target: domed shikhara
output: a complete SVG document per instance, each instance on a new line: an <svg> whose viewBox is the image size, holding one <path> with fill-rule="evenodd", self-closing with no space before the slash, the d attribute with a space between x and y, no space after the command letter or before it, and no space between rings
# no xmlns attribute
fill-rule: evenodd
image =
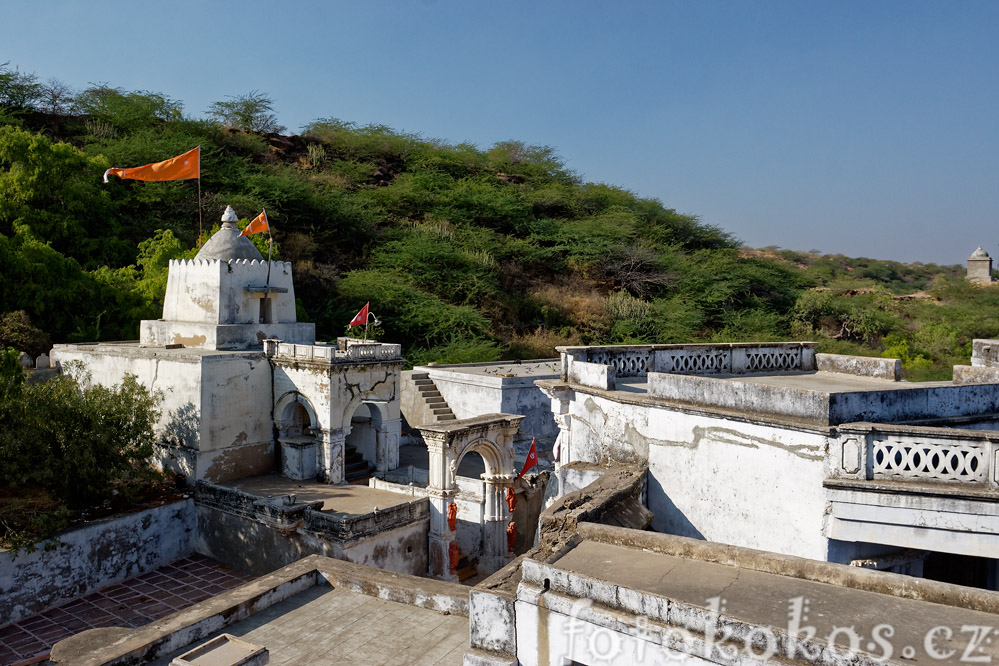
<svg viewBox="0 0 999 666"><path fill-rule="evenodd" d="M213 235L204 245L194 258L202 260L215 260L226 261L240 259L264 261L262 255L248 238L240 235L240 231L234 222L224 221L220 230Z"/></svg>
<svg viewBox="0 0 999 666"><path fill-rule="evenodd" d="M261 349L264 339L278 339L297 344L313 344L315 340L315 324L297 321L291 264L283 261L267 262L249 239L240 235L236 214L229 206L222 218L222 227L205 244L193 260L170 260L162 319L140 322L140 343L144 345L180 345L212 350Z"/></svg>
<svg viewBox="0 0 999 666"><path fill-rule="evenodd" d="M980 245L972 254L968 259L989 259L990 256Z"/></svg>

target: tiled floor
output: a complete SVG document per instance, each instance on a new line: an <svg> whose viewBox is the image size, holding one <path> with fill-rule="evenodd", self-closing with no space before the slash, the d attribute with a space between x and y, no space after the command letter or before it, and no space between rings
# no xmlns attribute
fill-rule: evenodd
<svg viewBox="0 0 999 666"><path fill-rule="evenodd" d="M444 615L431 610L390 601L322 584L299 593L223 630L255 645L268 648L270 666L333 666L344 664L355 666L380 666L400 664L408 666L460 666L468 649L469 631L468 618L456 615ZM172 659L212 639L207 637L152 662L150 666L167 666Z"/></svg>
<svg viewBox="0 0 999 666"><path fill-rule="evenodd" d="M111 626L138 627L250 580L254 577L248 573L234 571L205 556L193 554L161 568L104 588L57 608L30 616L16 623L0 627L0 666L6 666L47 654L54 643L76 633L91 628Z"/></svg>

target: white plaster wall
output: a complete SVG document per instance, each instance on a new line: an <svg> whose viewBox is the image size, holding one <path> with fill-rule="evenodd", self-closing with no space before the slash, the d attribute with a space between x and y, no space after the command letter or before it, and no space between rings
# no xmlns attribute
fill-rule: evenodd
<svg viewBox="0 0 999 666"><path fill-rule="evenodd" d="M161 413L157 426L162 464L196 479L224 480L269 471L273 464L273 436L271 422L271 373L269 364L261 352L204 353L192 350L165 350L148 348L133 344L55 346L52 357L63 365L71 361L81 361L90 373L92 382L108 385L120 383L126 374L133 374L145 387L162 392Z"/></svg>
<svg viewBox="0 0 999 666"><path fill-rule="evenodd" d="M164 302L163 319L173 321L186 321L216 324L222 322L218 306L218 299L222 273L226 268L225 264L216 260L170 260L168 270L168 278Z"/></svg>
<svg viewBox="0 0 999 666"><path fill-rule="evenodd" d="M533 436L541 443L553 444L559 430L551 413L550 400L533 384L534 379L545 377L505 377L487 376L475 373L463 373L454 369L440 370L420 368L428 373L452 411L459 420L491 413L505 413L525 416L515 440L520 453L525 453Z"/></svg>
<svg viewBox="0 0 999 666"><path fill-rule="evenodd" d="M196 476L197 452L201 438L201 406L200 402L202 374L200 353L180 350L145 350L135 345L57 345L52 352L52 360L64 366L74 360L83 363L94 383L108 385L119 384L126 374L133 374L142 385L162 392L162 401L159 406L160 416L155 429L162 444L160 462L171 469L192 477Z"/></svg>
<svg viewBox="0 0 999 666"><path fill-rule="evenodd" d="M458 508L456 541L458 542L461 553L471 560L477 560L481 555L481 551L483 536L484 506L484 500L468 496L462 493L456 498L455 502Z"/></svg>
<svg viewBox="0 0 999 666"><path fill-rule="evenodd" d="M502 383L501 378L449 371L432 371L428 373L457 419L463 419L493 413L502 413Z"/></svg>
<svg viewBox="0 0 999 666"><path fill-rule="evenodd" d="M553 444L558 434L558 428L551 410L551 399L532 383L526 384L519 384L503 388L500 413L525 415L520 425L516 441L518 452L526 455L531 439L536 437L538 444L548 447Z"/></svg>
<svg viewBox="0 0 999 666"><path fill-rule="evenodd" d="M89 593L94 590L159 567L193 552L196 527L196 514L193 500L188 499L147 510L114 517L70 529L57 535L62 545L48 552L42 543L33 553L22 552L15 558L8 550L0 550L0 623L6 624Z"/></svg>
<svg viewBox="0 0 999 666"><path fill-rule="evenodd" d="M391 364L334 364L330 366L319 363L297 362L293 363L281 363L274 369L274 399L278 400L288 392L297 392L307 398L316 412L320 427L330 429L343 428L350 425L350 418L366 400L376 401L380 404L368 406L371 412L377 411L382 420L395 420L401 417L399 396L400 366Z"/></svg>
<svg viewBox="0 0 999 666"><path fill-rule="evenodd" d="M636 629L632 632L616 631L579 618L556 612L518 600L516 604L517 657L521 666L561 666L568 663L597 664L604 666L662 666L666 664L716 664L698 656L675 651L643 638L640 630Z"/></svg>
<svg viewBox="0 0 999 666"><path fill-rule="evenodd" d="M352 562L406 574L421 576L425 576L428 568L427 559L428 536L430 520L426 519L350 543L342 551L342 559Z"/></svg>
<svg viewBox="0 0 999 666"><path fill-rule="evenodd" d="M572 405L570 460L605 463L616 460L646 459L649 463L648 508L655 513L653 530L823 560L826 556L827 539L823 534L826 505L824 484L827 438L821 433L685 413L649 405L624 404L577 392Z"/></svg>
<svg viewBox="0 0 999 666"><path fill-rule="evenodd" d="M267 262L254 260L235 260L230 263L232 268L231 272L226 269L221 272L220 323L256 323L259 318L259 299L252 296L245 289L249 286L264 286L267 281ZM272 262L269 286L287 289L285 293L271 293L271 322L295 322L296 318L293 286L291 274L291 264L287 262Z"/></svg>
<svg viewBox="0 0 999 666"><path fill-rule="evenodd" d="M248 324L258 322L260 304L245 289L249 286L264 286L267 280L267 262L255 260L235 260L228 262L195 259L191 260L171 260L169 267L168 282L164 302L163 320L216 324ZM295 305L290 262L272 262L269 286L285 288L287 293L272 293L272 322L296 322Z"/></svg>
<svg viewBox="0 0 999 666"><path fill-rule="evenodd" d="M201 451L209 451L261 442L270 442L273 438L271 412L272 405L270 365L262 353L258 355L247 354L206 356L203 363L203 379L201 387L202 413L201 434Z"/></svg>

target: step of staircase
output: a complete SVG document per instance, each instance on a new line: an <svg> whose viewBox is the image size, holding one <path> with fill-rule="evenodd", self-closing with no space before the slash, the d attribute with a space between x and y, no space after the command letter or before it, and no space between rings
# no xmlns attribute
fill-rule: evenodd
<svg viewBox="0 0 999 666"><path fill-rule="evenodd" d="M459 582L462 582L477 575L478 574L476 561L471 561L464 557L463 556L459 561L455 571L459 579Z"/></svg>
<svg viewBox="0 0 999 666"><path fill-rule="evenodd" d="M358 451L353 446L347 445L344 450L344 480L349 483L357 485L367 485L367 483L375 471L375 467L368 463Z"/></svg>
<svg viewBox="0 0 999 666"><path fill-rule="evenodd" d="M429 409L437 423L457 420L455 415L438 389L434 381L430 378L429 373L418 373L411 376L414 384L419 392L420 396L424 403Z"/></svg>

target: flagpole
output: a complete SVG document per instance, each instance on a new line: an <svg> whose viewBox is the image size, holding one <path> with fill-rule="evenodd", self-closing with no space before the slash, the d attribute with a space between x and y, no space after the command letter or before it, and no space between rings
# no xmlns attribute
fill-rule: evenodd
<svg viewBox="0 0 999 666"><path fill-rule="evenodd" d="M267 223L267 228L269 237L268 246L268 260L266 282L266 286L269 287L269 278L271 270L271 261L273 245L273 240L269 226L269 222L267 222L266 211L267 210L263 209L264 218Z"/></svg>
<svg viewBox="0 0 999 666"><path fill-rule="evenodd" d="M200 174L201 170L200 149L200 144L198 147L198 197L199 219L199 244L202 240L203 228L202 200L201 183L201 179Z"/></svg>

